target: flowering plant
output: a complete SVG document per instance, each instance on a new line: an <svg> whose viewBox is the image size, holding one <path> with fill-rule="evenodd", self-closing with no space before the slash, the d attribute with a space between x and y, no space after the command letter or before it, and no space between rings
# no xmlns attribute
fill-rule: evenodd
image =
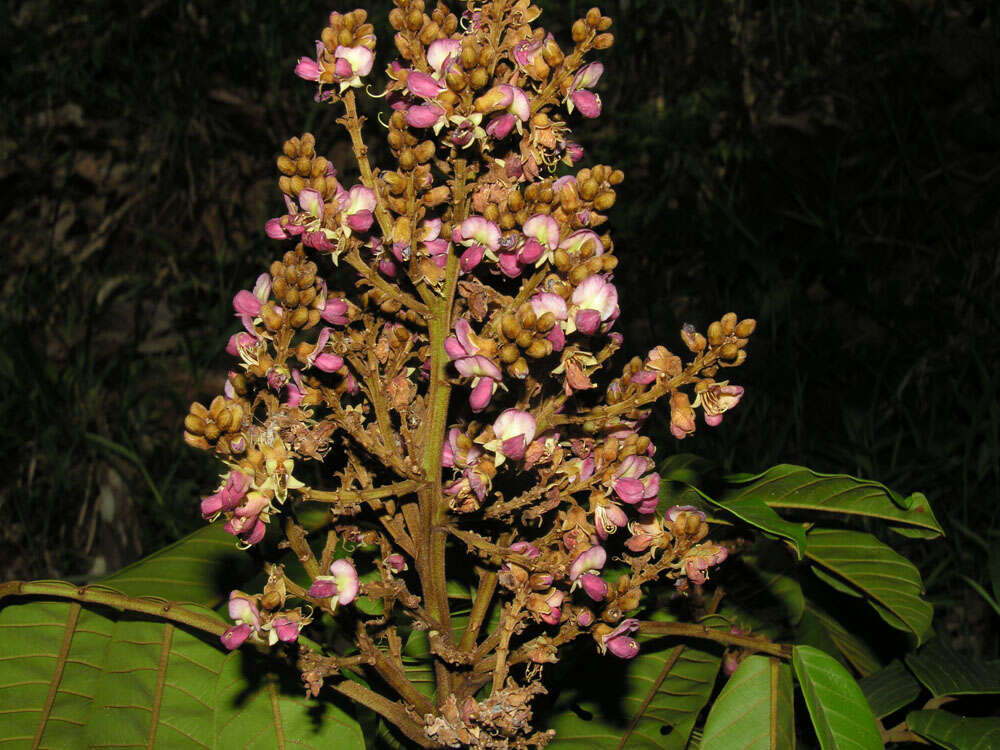
<svg viewBox="0 0 1000 750"><path fill-rule="evenodd" d="M779 574L787 577L804 554L824 566L821 535L777 514L780 507L875 515L934 534L939 530L928 508L888 510L899 496L845 506L828 486L810 506L766 499L760 487L802 479L783 466L718 501L703 492L688 468L660 463L641 427L657 409L667 416L672 437L682 441L702 423L716 428L745 395L727 373L744 363L755 321L727 313L701 331L686 324L675 352L663 345L615 367L620 347L616 244L604 227L624 174L608 165L587 166L570 126L601 115L601 63L588 57L612 45L611 20L593 8L573 25L571 48L535 25L540 11L526 0L471 1L460 15L419 0L397 0L390 16L399 57L387 65L385 131L392 162L381 167L371 164L356 100L375 69L375 35L364 10L331 14L312 54L299 60L294 72L312 85L317 100L340 108L360 174L356 185L337 172L311 133L287 140L277 161L285 212L267 221L265 231L282 249L264 274L232 298L240 329L227 342L233 364L223 391L207 405L193 403L184 423L187 443L218 455L225 467L216 490L201 500L202 515L263 564L264 580L228 593L225 626L181 610L176 621L217 634L224 649L276 649L293 659L308 695L319 699L326 687L366 708L413 744L428 747L539 747L575 731L568 717L540 726L535 701L549 690L546 676L580 642L606 663L637 660L658 636L701 640L701 647L681 645L627 732L631 734L663 700L678 662L695 670L703 687L673 726L683 746L717 676L776 660L765 676L789 712L791 646L773 640L713 584L731 555L750 560L768 545L791 552ZM878 600L888 622L923 638L930 615L903 611L919 593L903 601ZM800 683L833 658L795 651ZM81 590L78 599L135 607L134 600ZM741 525L754 539L716 531L714 520ZM339 292L327 279L339 266L354 288ZM715 740L708 716L705 747Z"/></svg>
<svg viewBox="0 0 1000 750"><path fill-rule="evenodd" d="M303 680L314 696L348 664L368 666L404 703L389 717L408 734L442 744L543 744L547 737L532 725L531 698L545 691L541 666L559 660L561 646L588 637L599 652L629 660L638 654L636 610L649 583L670 578L681 595L704 583L728 554L728 546L709 540L705 513L692 506L674 506L658 517L660 475L655 471L654 446L638 431L659 400L668 404L672 433L680 439L694 431L697 409L712 427L741 400L743 389L717 376L743 363L754 321L727 314L701 334L689 325L682 333L688 362L661 346L629 363L603 390L597 382L623 341L613 328L620 311L612 273L619 262L604 224L623 174L605 165L576 168L584 153L571 134L573 115L598 118L602 100L593 90L604 68L586 56L612 45L611 20L594 9L574 25L571 51L533 24L540 12L524 0L473 5L459 17L440 4L430 15L420 2L399 1L391 16L399 58L387 66L387 137L394 163L384 170L370 165L355 97L373 68L375 36L363 10L331 14L313 56L300 58L294 72L315 85L316 99L340 106L360 170L360 183L349 186L321 154L311 133L286 141L278 165L287 213L266 222L268 236L295 244L232 303L244 329L229 340L238 365L211 406L194 405L185 422L187 443L217 453L228 467L218 490L201 505L206 519L219 519L244 548L259 544L275 526L309 573L308 585L294 582L276 562L261 595L233 591L228 607L235 623L221 638L228 649L247 642L295 641L301 628L328 617L353 634L355 654L342 656L299 650ZM436 701L419 693L390 654L404 633L426 633L434 661ZM476 594L464 623L457 628L447 585L451 565L477 568ZM323 259L344 262L356 277L357 295L333 291L321 275ZM327 508L321 554L297 517L301 507L319 502ZM322 462L322 485L299 480L308 461ZM353 608L359 594L379 603L377 617ZM495 608L499 618L484 635L487 618Z"/></svg>

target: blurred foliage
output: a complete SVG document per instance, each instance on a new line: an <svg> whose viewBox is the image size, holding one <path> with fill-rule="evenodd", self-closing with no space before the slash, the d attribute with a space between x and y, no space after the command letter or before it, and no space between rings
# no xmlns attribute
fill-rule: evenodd
<svg viewBox="0 0 1000 750"><path fill-rule="evenodd" d="M612 0L602 8L616 19L617 45L605 55L604 117L578 130L593 159L626 170L611 224L622 257L623 321L629 351L641 354L656 342L676 347L682 322L704 323L731 309L760 320L749 363L738 374L748 396L719 430L702 429L682 447L748 472L785 460L860 475L930 496L952 541L913 550L957 645L998 656L995 615L962 576L989 586L982 561L999 538L1000 435L998 199L1000 190L1000 49L996 6L959 0L795 2L790 0ZM4 6L0 27L0 74L6 105L0 113L0 237L6 268L0 305L1 447L9 467L0 483L0 508L4 515L0 577L84 576L116 567L198 526L197 495L213 487L214 462L180 442L180 424L189 402L218 392L228 361L221 349L233 328L230 297L251 282L275 249L260 228L280 207L273 162L284 139L310 128L338 168L351 175L346 142L291 69L330 9L307 3L101 0L76 6L44 1ZM590 3L547 0L543 19L561 39ZM387 1L369 5L388 59ZM663 455L676 451L660 417L654 425Z"/></svg>

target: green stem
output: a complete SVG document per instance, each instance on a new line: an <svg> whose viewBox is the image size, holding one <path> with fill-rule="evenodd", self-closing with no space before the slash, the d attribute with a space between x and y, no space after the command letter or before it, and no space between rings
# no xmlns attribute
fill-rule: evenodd
<svg viewBox="0 0 1000 750"><path fill-rule="evenodd" d="M785 644L774 643L764 638L744 635L737 635L695 623L640 621L639 632L643 634L700 638L738 647L752 651L768 654L786 659L790 659L792 655L792 646Z"/></svg>
<svg viewBox="0 0 1000 750"><path fill-rule="evenodd" d="M87 604L95 604L110 607L117 610L139 613L190 627L220 637L229 628L226 623L214 616L193 612L176 603L144 598L132 597L95 585L77 587L67 583L55 581L38 581L34 582L10 581L0 585L0 600L9 596L37 596L77 601Z"/></svg>

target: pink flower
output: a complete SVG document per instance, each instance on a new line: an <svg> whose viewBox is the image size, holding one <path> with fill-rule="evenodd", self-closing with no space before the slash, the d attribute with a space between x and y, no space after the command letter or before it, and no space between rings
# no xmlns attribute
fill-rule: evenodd
<svg viewBox="0 0 1000 750"><path fill-rule="evenodd" d="M504 111L500 115L492 119L486 128L486 132L495 138L501 139L507 136L516 125L518 133L522 133L522 123L528 120L530 116L530 103L528 97L522 89L511 85L503 84L493 88L476 101L476 107L479 112L487 112Z"/></svg>
<svg viewBox="0 0 1000 750"><path fill-rule="evenodd" d="M460 438L465 434L457 428L451 428L448 433L442 453L442 465L446 467L465 468L475 463L483 452L481 448L467 439L461 442Z"/></svg>
<svg viewBox="0 0 1000 750"><path fill-rule="evenodd" d="M442 38L431 43L426 52L426 58L429 65L440 75L446 75L450 70L452 66L459 58L461 54L461 43L458 39Z"/></svg>
<svg viewBox="0 0 1000 750"><path fill-rule="evenodd" d="M474 244L480 245L492 254L500 247L501 231L498 225L480 216L473 216L464 220L455 233L453 240L467 247Z"/></svg>
<svg viewBox="0 0 1000 750"><path fill-rule="evenodd" d="M598 537L603 540L609 535L628 524L628 518L626 514L619 505L612 502L602 502L595 508L595 526Z"/></svg>
<svg viewBox="0 0 1000 750"><path fill-rule="evenodd" d="M556 625L560 622L562 613L562 604L565 597L565 593L557 589L553 589L551 593L546 597L545 602L549 607L549 612L541 616L542 622L551 625Z"/></svg>
<svg viewBox="0 0 1000 750"><path fill-rule="evenodd" d="M341 84L340 88L342 92L350 87L358 87L362 85L360 79L371 72L374 62L374 53L366 47L361 45L353 47L339 46L334 50L334 78Z"/></svg>
<svg viewBox="0 0 1000 750"><path fill-rule="evenodd" d="M395 553L390 555L384 560L384 564L393 572L397 574L407 570L407 564L405 558L400 553Z"/></svg>
<svg viewBox="0 0 1000 750"><path fill-rule="evenodd" d="M339 604L346 605L354 601L359 591L359 580L357 572L351 561L345 558L335 560L331 565L330 570L337 589L337 599Z"/></svg>
<svg viewBox="0 0 1000 750"><path fill-rule="evenodd" d="M502 371L492 360L479 353L484 350L486 342L473 333L469 321L462 317L455 323L455 335L447 338L444 343L445 351L452 359L460 375L471 379L470 407L476 412L482 411L489 404L498 384L502 381Z"/></svg>
<svg viewBox="0 0 1000 750"><path fill-rule="evenodd" d="M594 545L577 556L572 563L570 569L570 580L575 582L585 573L595 570L599 570L603 568L607 559L607 554L605 548L599 545Z"/></svg>
<svg viewBox="0 0 1000 750"><path fill-rule="evenodd" d="M324 349L331 336L332 329L324 327L320 332L314 349L310 355L306 358L305 368L314 367L325 372L335 372L341 369L344 364L342 357L331 353L324 352Z"/></svg>
<svg viewBox="0 0 1000 750"><path fill-rule="evenodd" d="M322 41L316 40L316 59L312 59L304 57L300 57L294 70L295 74L304 79L310 81L318 82L322 71L318 61L325 49L325 45Z"/></svg>
<svg viewBox="0 0 1000 750"><path fill-rule="evenodd" d="M252 477L239 471L233 470L228 474L224 483L214 494L203 499L201 506L202 515L206 520L222 511L229 511L239 505L251 485Z"/></svg>
<svg viewBox="0 0 1000 750"><path fill-rule="evenodd" d="M711 384L708 389L697 395L692 407L696 409L699 405L703 407L705 422L710 426L716 426L721 423L725 412L735 407L740 401L744 392L743 387L730 385L724 382Z"/></svg>
<svg viewBox="0 0 1000 750"><path fill-rule="evenodd" d="M221 637L221 641L226 648L232 650L242 645L250 635L259 632L261 624L260 614L255 601L245 594L237 590L233 590L230 595L228 606L228 612L230 617L236 624L225 632Z"/></svg>
<svg viewBox="0 0 1000 750"><path fill-rule="evenodd" d="M493 443L497 445L491 449L497 451L498 462L502 462L502 456L513 460L520 460L524 455L528 445L534 437L536 430L536 422L534 417L528 412L515 409L507 409L499 415L493 425L493 431L496 437Z"/></svg>
<svg viewBox="0 0 1000 750"><path fill-rule="evenodd" d="M362 185L354 185L350 190L343 202L343 220L345 228L345 233L349 235L351 231L364 232L370 228L373 222L375 209L377 202L374 191Z"/></svg>
<svg viewBox="0 0 1000 750"><path fill-rule="evenodd" d="M246 502L233 510L233 515L223 527L226 532L239 537L243 545L251 546L261 541L266 533L266 526L261 516L268 508L270 504L268 499L259 492L253 491L246 496Z"/></svg>
<svg viewBox="0 0 1000 750"><path fill-rule="evenodd" d="M569 89L566 100L567 109L571 114L575 108L580 110L584 117L595 118L599 116L601 111L601 101L599 96L590 90L596 85L603 73L603 65L598 62L594 62L580 68L577 72Z"/></svg>
<svg viewBox="0 0 1000 750"><path fill-rule="evenodd" d="M708 579L709 568L721 564L728 556L728 550L724 547L711 542L707 542L693 546L685 555L681 562L688 578L692 583L699 584L705 583Z"/></svg>
<svg viewBox="0 0 1000 750"><path fill-rule="evenodd" d="M301 628L301 624L286 617L278 617L273 620L270 625L270 631L272 635L269 637L269 641L293 642L297 640ZM269 645L274 645L273 642Z"/></svg>
<svg viewBox="0 0 1000 750"><path fill-rule="evenodd" d="M406 120L408 125L417 128L427 128L434 127L437 132L445 123L446 112L444 108L437 104L432 103L410 106L406 113Z"/></svg>
<svg viewBox="0 0 1000 750"><path fill-rule="evenodd" d="M428 74L417 71L410 71L406 80L406 88L413 94L423 99L435 99L442 91L446 90L446 86Z"/></svg>
<svg viewBox="0 0 1000 750"><path fill-rule="evenodd" d="M612 631L602 637L600 645L602 652L609 651L619 658L628 659L634 658L639 653L639 645L635 639L631 638L630 634L636 632L639 628L639 621L633 617L624 620Z"/></svg>
<svg viewBox="0 0 1000 750"><path fill-rule="evenodd" d="M591 572L587 572L582 575L579 580L579 584L586 594L592 599L597 602L601 601L606 597L608 589L608 584L597 574Z"/></svg>
<svg viewBox="0 0 1000 750"><path fill-rule="evenodd" d="M342 558L334 561L330 567L331 576L318 576L308 588L307 595L315 599L324 599L336 597L335 604L346 605L354 601L359 591L359 579L355 567L349 560Z"/></svg>
<svg viewBox="0 0 1000 750"><path fill-rule="evenodd" d="M348 303L343 298L328 298L321 312L321 319L330 324L343 326L348 324L349 320L348 314L349 308Z"/></svg>
<svg viewBox="0 0 1000 750"><path fill-rule="evenodd" d="M540 550L535 546L525 541L519 541L510 545L509 550L517 554L520 554L532 559L538 558L540 555Z"/></svg>
<svg viewBox="0 0 1000 750"><path fill-rule="evenodd" d="M588 277L574 290L572 301L576 311L574 321L577 329L587 335L595 334L605 324L613 322L619 314L617 289L600 275L595 274Z"/></svg>

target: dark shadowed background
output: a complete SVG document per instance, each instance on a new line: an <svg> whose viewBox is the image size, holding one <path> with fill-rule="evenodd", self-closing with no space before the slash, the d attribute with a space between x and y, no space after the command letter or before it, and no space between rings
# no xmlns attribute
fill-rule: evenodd
<svg viewBox="0 0 1000 750"><path fill-rule="evenodd" d="M657 342L679 349L678 329L687 320L702 327L730 309L760 321L747 364L735 374L747 397L718 429L705 428L681 445L665 437L663 413L652 426L662 455L692 450L739 471L758 471L782 460L879 480L902 492L925 491L950 536L911 549L938 609L937 628L985 657L998 657L998 618L968 581L991 588L986 553L1000 541L1000 373L1000 224L1000 52L997 10L992 4L954 1L609 0L601 8L615 19L616 47L604 54L603 117L576 129L591 162L611 163L627 173L610 224L619 252L625 349L640 355ZM298 55L308 54L331 6L312 2L167 0L6 3L0 19L0 192L0 241L4 262L0 308L0 451L0 577L90 579L199 527L198 495L215 488L214 460L183 445L180 425L189 403L218 393L229 364L222 347L236 327L229 300L256 277L280 248L262 234L264 220L283 211L274 163L283 140L311 129L321 150L351 179L346 140L292 69ZM561 41L591 3L540 1L544 22ZM391 59L387 0L367 4L382 38L378 66ZM380 129L370 108L367 132L376 151Z"/></svg>

